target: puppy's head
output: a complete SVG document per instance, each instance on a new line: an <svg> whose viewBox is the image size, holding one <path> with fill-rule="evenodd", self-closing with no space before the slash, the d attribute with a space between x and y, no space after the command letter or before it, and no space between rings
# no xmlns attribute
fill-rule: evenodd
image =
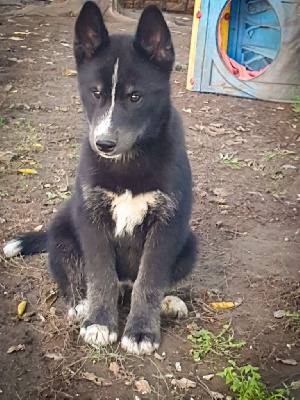
<svg viewBox="0 0 300 400"><path fill-rule="evenodd" d="M169 79L174 60L174 51L169 30L161 13L156 6L149 6L143 12L139 21L135 36L123 35L113 35L109 36L99 9L93 2L88 1L84 5L76 23L74 49L78 72L79 89L89 125L89 141L93 150L103 157L118 160L138 154L143 147L156 140L168 118L170 109L170 96Z"/></svg>

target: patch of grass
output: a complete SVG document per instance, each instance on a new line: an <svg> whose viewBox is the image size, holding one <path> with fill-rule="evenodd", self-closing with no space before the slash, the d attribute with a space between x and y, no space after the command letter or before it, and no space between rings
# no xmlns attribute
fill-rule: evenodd
<svg viewBox="0 0 300 400"><path fill-rule="evenodd" d="M266 193L267 193L271 194L274 198L278 199L282 199L286 197L286 193L287 193L285 189L281 190L278 187L273 189L271 188L266 188Z"/></svg>
<svg viewBox="0 0 300 400"><path fill-rule="evenodd" d="M230 366L226 368L221 372L216 375L226 379L225 380L227 385L230 385L230 389L235 395L235 400L287 400L291 398L289 396L290 392L286 386L282 389L276 389L272 391L268 391L266 387L261 380L261 376L258 372L258 368L249 364L244 366L238 367L234 361L230 360L229 362Z"/></svg>
<svg viewBox="0 0 300 400"><path fill-rule="evenodd" d="M70 160L77 159L79 158L79 154L75 153L69 153L67 156Z"/></svg>
<svg viewBox="0 0 300 400"><path fill-rule="evenodd" d="M56 193L48 191L46 194L48 200L58 199L65 200L69 198L71 194L68 190L67 192Z"/></svg>
<svg viewBox="0 0 300 400"><path fill-rule="evenodd" d="M300 113L300 97L299 88L294 87L292 91L292 93L291 97L293 102L292 104L292 108L294 112L299 113Z"/></svg>
<svg viewBox="0 0 300 400"><path fill-rule="evenodd" d="M276 149L272 151L264 151L264 152L260 154L264 160L271 160L277 157L284 156L293 156L291 157L296 158L300 156L295 155L295 152L290 150L284 149Z"/></svg>
<svg viewBox="0 0 300 400"><path fill-rule="evenodd" d="M5 190L0 189L0 199L1 197L5 197L9 196L8 192L4 191Z"/></svg>
<svg viewBox="0 0 300 400"><path fill-rule="evenodd" d="M224 355L228 357L233 357L232 352L233 349L240 348L246 344L245 341L234 341L234 337L229 324L225 324L219 333L215 335L207 330L206 329L202 329L198 331L192 331L188 338L193 344L193 348L192 352L194 360L197 361L201 359L210 352L217 355Z"/></svg>
<svg viewBox="0 0 300 400"><path fill-rule="evenodd" d="M299 113L300 113L300 94L295 94L293 99L292 108L294 112Z"/></svg>
<svg viewBox="0 0 300 400"><path fill-rule="evenodd" d="M0 117L0 127L4 126L5 124L5 118L4 117Z"/></svg>
<svg viewBox="0 0 300 400"><path fill-rule="evenodd" d="M265 152L261 154L263 159L266 160L271 160L277 157L280 154L276 151L265 151Z"/></svg>
<svg viewBox="0 0 300 400"><path fill-rule="evenodd" d="M285 316L289 318L289 325L292 331L296 331L294 332L300 331L300 312L293 312L287 311L285 314Z"/></svg>
<svg viewBox="0 0 300 400"><path fill-rule="evenodd" d="M300 102L296 102L292 104L292 107L293 111L297 112L295 113L300 113Z"/></svg>
<svg viewBox="0 0 300 400"><path fill-rule="evenodd" d="M17 123L13 124L12 128L15 132L17 135L19 139L19 144L15 147L14 151L21 153L30 151L34 149L35 149L35 145L38 140L37 141L37 136L36 127L34 126L29 122L25 123Z"/></svg>
<svg viewBox="0 0 300 400"><path fill-rule="evenodd" d="M88 357L94 361L96 362L103 361L104 361L107 366L111 362L116 361L120 358L118 353L113 351L113 348L107 349L109 348L100 347L96 347L89 353Z"/></svg>
<svg viewBox="0 0 300 400"><path fill-rule="evenodd" d="M228 166L232 169L241 169L241 168L246 166L246 163L238 159L237 157L226 155L225 156L221 154L221 163L222 163Z"/></svg>

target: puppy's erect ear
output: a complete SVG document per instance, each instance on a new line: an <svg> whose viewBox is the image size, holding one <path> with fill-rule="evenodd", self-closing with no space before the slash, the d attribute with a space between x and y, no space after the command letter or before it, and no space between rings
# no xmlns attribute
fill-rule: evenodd
<svg viewBox="0 0 300 400"><path fill-rule="evenodd" d="M75 31L74 52L77 65L78 66L86 59L90 58L103 46L109 43L109 39L108 32L105 26L101 12L97 5L91 1L87 1L83 6L75 25Z"/></svg>
<svg viewBox="0 0 300 400"><path fill-rule="evenodd" d="M166 23L161 12L158 7L154 5L146 7L141 16L139 22L134 42L135 49L143 54L143 55L157 66L162 69L171 71L175 57L174 50L171 39L171 35Z"/></svg>

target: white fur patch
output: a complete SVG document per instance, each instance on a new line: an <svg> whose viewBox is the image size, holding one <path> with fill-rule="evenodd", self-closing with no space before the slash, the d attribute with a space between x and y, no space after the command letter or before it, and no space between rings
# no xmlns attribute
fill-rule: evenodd
<svg viewBox="0 0 300 400"><path fill-rule="evenodd" d="M118 80L118 74L119 60L118 58L114 66L114 71L112 77L112 84L111 101L111 105L109 109L101 120L99 121L94 130L94 139L95 143L103 136L107 134L110 128L111 124L113 111L115 106L116 88L116 87Z"/></svg>
<svg viewBox="0 0 300 400"><path fill-rule="evenodd" d="M161 304L161 310L162 314L173 317L178 318L182 318L187 317L188 313L188 310L186 305L179 297L175 296L166 296L163 300Z"/></svg>
<svg viewBox="0 0 300 400"><path fill-rule="evenodd" d="M122 236L126 233L132 235L134 228L142 223L145 216L146 216L149 205L153 206L156 201L157 192L148 192L134 196L133 196L131 191L127 190L122 194L114 197L111 204L112 217L116 224L115 232L115 236Z"/></svg>
<svg viewBox="0 0 300 400"><path fill-rule="evenodd" d="M8 258L13 257L17 255L21 252L22 248L22 242L19 240L15 239L10 241L4 246L3 250L5 257Z"/></svg>
<svg viewBox="0 0 300 400"><path fill-rule="evenodd" d="M121 341L121 347L127 352L133 354L140 355L145 354L149 355L159 348L159 343L153 343L147 340L142 341L139 343L132 339L127 336L123 336L122 340Z"/></svg>
<svg viewBox="0 0 300 400"><path fill-rule="evenodd" d="M73 320L71 321L79 322L83 320L86 316L88 308L88 303L86 299L84 300L83 300L77 305L73 308L73 307L69 309L68 314L69 319Z"/></svg>
<svg viewBox="0 0 300 400"><path fill-rule="evenodd" d="M117 336L118 336L116 332L109 332L109 330L107 326L102 326L97 324L93 324L85 328L82 327L80 330L80 335L84 340L87 344L98 346L106 346L113 343L117 341Z"/></svg>

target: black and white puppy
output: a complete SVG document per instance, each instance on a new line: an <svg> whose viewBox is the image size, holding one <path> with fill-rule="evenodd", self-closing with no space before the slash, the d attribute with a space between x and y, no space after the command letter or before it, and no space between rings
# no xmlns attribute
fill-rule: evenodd
<svg viewBox="0 0 300 400"><path fill-rule="evenodd" d="M128 352L138 354L149 354L160 346L160 318L161 306L170 308L174 313L186 314L186 307L180 299L169 296L164 303L163 298L169 287L185 277L191 270L196 256L196 240L188 228L191 209L191 172L185 148L183 128L178 114L171 104L169 79L174 60L174 51L169 30L161 13L156 6L149 6L142 13L135 36L125 35L108 35L100 10L94 3L89 1L85 3L76 22L74 49L78 72L79 88L89 127L89 132L83 143L74 193L65 203L46 232L25 233L5 245L4 252L7 257L19 254L25 255L45 251L49 252L49 268L70 308L69 315L82 321L80 334L87 343L104 346L118 341L118 288L121 282L133 281L131 307L121 342L122 347Z"/></svg>

